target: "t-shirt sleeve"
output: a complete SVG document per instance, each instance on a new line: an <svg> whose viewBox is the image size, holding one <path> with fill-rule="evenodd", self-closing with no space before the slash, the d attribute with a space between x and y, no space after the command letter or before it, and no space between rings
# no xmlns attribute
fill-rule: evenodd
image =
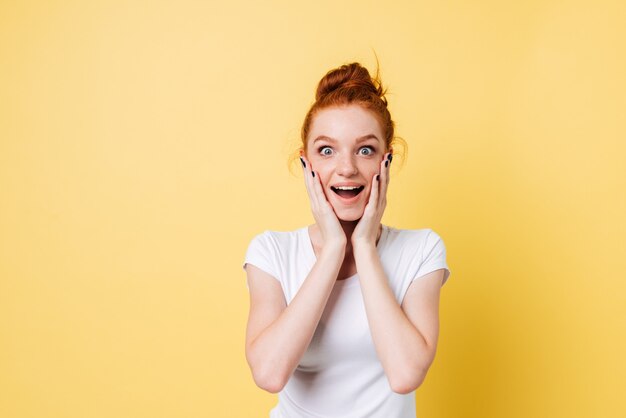
<svg viewBox="0 0 626 418"><path fill-rule="evenodd" d="M416 280L429 273L439 269L445 269L442 285L446 283L451 273L448 267L446 259L446 249L443 241L438 234L431 230L427 236L424 248L422 261L413 280Z"/></svg>
<svg viewBox="0 0 626 418"><path fill-rule="evenodd" d="M267 231L254 237L251 241L246 252L243 266L244 270L248 263L253 265L267 273L278 280L278 273L276 270L275 256L273 254L273 246L268 232ZM246 280L246 287L248 284Z"/></svg>

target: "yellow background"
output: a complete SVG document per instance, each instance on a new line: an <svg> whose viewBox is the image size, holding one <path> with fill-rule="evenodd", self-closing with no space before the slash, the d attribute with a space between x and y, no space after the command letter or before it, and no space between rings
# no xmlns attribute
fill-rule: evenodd
<svg viewBox="0 0 626 418"><path fill-rule="evenodd" d="M10 418L43 417L266 417L277 398L255 387L244 358L244 334L249 300L241 263L250 238L266 229L290 230L313 222L300 173L290 174L286 162L297 143L301 120L312 100L316 83L328 69L356 60L374 70L377 53L398 133L410 146L404 168L395 165L384 224L406 228L432 228L445 239L452 276L442 291L440 348L425 383L417 390L417 418L626 417L626 164L626 7L623 1L419 1L218 2L179 1L2 1L0 9L0 416Z"/></svg>

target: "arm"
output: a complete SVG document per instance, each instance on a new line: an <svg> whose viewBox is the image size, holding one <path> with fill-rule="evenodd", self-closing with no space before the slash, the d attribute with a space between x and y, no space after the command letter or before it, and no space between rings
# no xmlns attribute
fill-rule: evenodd
<svg viewBox="0 0 626 418"><path fill-rule="evenodd" d="M421 385L435 356L439 327L438 313L440 289L443 277L443 270L436 270L413 282L409 287L401 307L397 302L382 268L376 249L372 248L361 248L355 252L355 259L360 278L365 307L372 336L377 353L394 392L406 394L411 392Z"/></svg>
<svg viewBox="0 0 626 418"><path fill-rule="evenodd" d="M256 383L261 388L273 393L279 392L290 378L311 341L333 287L343 260L343 248L326 246L291 303L287 307L279 281L253 265L248 264L246 268L250 292L250 307L246 337L246 357Z"/></svg>
<svg viewBox="0 0 626 418"><path fill-rule="evenodd" d="M344 259L347 239L333 211L324 196L319 177L312 174L312 168L303 155L302 160L305 176L305 183L310 200L312 212L323 238L323 246L313 267L290 304L286 306L282 290L277 280L268 274L253 266L246 267L251 297L249 318L246 339L246 357L257 385L270 392L279 392L289 379L309 345L316 329L334 285Z"/></svg>
<svg viewBox="0 0 626 418"><path fill-rule="evenodd" d="M396 300L384 272L376 247L376 236L386 204L386 193L389 180L389 164L383 160L380 166L380 176L375 176L372 181L377 187L373 187L363 215L351 237L356 265L360 280L367 317L376 350L393 391L405 394L411 392L421 385L434 358L438 334L438 314L439 294L443 276L443 270L437 270L413 282L408 289L401 307ZM388 154L386 159L391 163L392 156Z"/></svg>

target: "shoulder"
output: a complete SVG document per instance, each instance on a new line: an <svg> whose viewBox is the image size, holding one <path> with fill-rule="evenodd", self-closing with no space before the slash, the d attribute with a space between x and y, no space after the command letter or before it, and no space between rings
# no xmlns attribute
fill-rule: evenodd
<svg viewBox="0 0 626 418"><path fill-rule="evenodd" d="M288 244L293 241L298 240L302 233L303 233L302 228L290 231L286 231L266 230L256 235L252 238L251 242L257 242L262 243L268 245L281 245Z"/></svg>
<svg viewBox="0 0 626 418"><path fill-rule="evenodd" d="M432 228L413 229L402 229L391 227L387 227L388 231L388 235L387 240L389 245L405 247L424 248L443 240Z"/></svg>
<svg viewBox="0 0 626 418"><path fill-rule="evenodd" d="M386 255L397 262L410 263L419 266L430 260L438 259L445 260L446 256L446 248L442 238L437 232L430 228L414 229L400 229L388 227L388 235L384 246Z"/></svg>
<svg viewBox="0 0 626 418"><path fill-rule="evenodd" d="M247 249L243 265L245 270L247 264L252 264L264 271L275 278L279 279L286 262L291 259L290 254L294 252L293 248L297 248L298 238L302 233L302 230L287 231L278 231L266 230L252 237Z"/></svg>
<svg viewBox="0 0 626 418"><path fill-rule="evenodd" d="M249 250L255 250L274 253L278 253L287 251L297 245L299 241L301 241L304 233L306 232L303 227L292 231L284 231L266 230L254 236L251 240L249 246Z"/></svg>

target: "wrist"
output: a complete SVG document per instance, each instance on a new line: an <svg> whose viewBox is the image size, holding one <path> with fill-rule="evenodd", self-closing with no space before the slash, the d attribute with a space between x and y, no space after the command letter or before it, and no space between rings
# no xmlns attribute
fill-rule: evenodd
<svg viewBox="0 0 626 418"><path fill-rule="evenodd" d="M370 256L377 251L376 243L374 241L364 240L356 240L352 242L352 248L355 258L361 255L366 256Z"/></svg>
<svg viewBox="0 0 626 418"><path fill-rule="evenodd" d="M345 239L335 239L335 240L324 242L321 251L321 255L339 255L343 258L344 254L345 255L347 243Z"/></svg>

